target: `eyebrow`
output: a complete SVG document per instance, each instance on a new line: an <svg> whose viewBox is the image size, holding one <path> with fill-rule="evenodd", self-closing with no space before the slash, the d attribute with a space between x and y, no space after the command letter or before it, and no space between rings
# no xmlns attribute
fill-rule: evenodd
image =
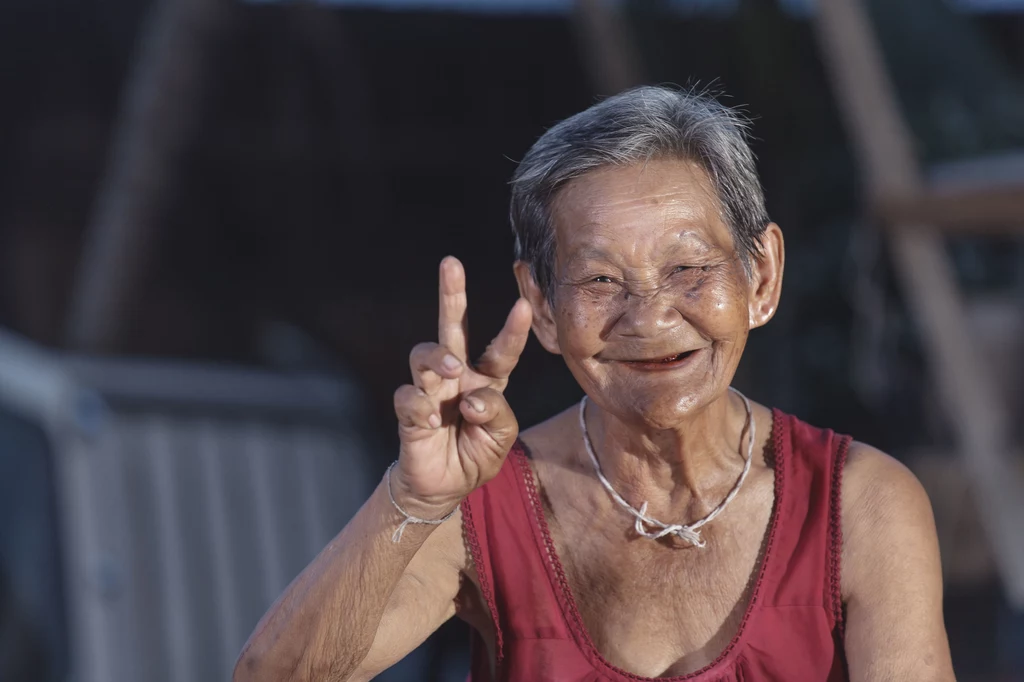
<svg viewBox="0 0 1024 682"><path fill-rule="evenodd" d="M715 249L717 245L703 238L694 230L686 230L678 235L677 243L690 242L694 243L701 248L702 251L707 251Z"/></svg>
<svg viewBox="0 0 1024 682"><path fill-rule="evenodd" d="M611 254L600 248L591 246L584 246L566 259L565 265L569 266L579 261L597 260L615 261ZM703 252L713 250L716 246L703 238L694 230L686 229L677 234L671 247L683 246L688 242L696 246Z"/></svg>
<svg viewBox="0 0 1024 682"><path fill-rule="evenodd" d="M592 260L605 260L609 261L613 260L610 254L601 249L592 247L585 247L573 253L566 261L564 265L569 266L579 261Z"/></svg>

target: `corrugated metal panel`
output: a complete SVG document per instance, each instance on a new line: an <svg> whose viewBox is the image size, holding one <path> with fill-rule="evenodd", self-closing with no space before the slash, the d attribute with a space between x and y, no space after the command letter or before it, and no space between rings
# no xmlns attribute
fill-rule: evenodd
<svg viewBox="0 0 1024 682"><path fill-rule="evenodd" d="M108 557L104 552L104 521L102 517L103 479L111 473L102 458L93 457L90 449L82 447L80 441L69 439L55 454L59 490L57 494L62 513L63 545L67 574L72 664L76 677L84 681L102 679L121 680L114 657L114 640L118 634L117 617L107 600L113 591L103 589L112 574Z"/></svg>
<svg viewBox="0 0 1024 682"><path fill-rule="evenodd" d="M220 634L220 647L217 658L220 671L230 669L238 652L237 642L243 641L247 635L241 619L240 603L243 598L236 589L237 581L233 578L243 567L231 548L232 518L224 490L227 485L224 457L229 456L218 435L216 424L206 421L196 425L196 448L200 459L203 494L203 510L209 523L211 557L213 566L211 580L217 598L214 602L216 621Z"/></svg>
<svg viewBox="0 0 1024 682"><path fill-rule="evenodd" d="M260 617L290 581L345 524L369 493L373 484L365 474L366 451L353 427L356 395L352 385L321 375L294 375L185 364L111 360L54 355L0 332L0 402L36 421L47 432L53 449L72 655L72 678L77 682L218 682L229 679L235 658Z"/></svg>
<svg viewBox="0 0 1024 682"><path fill-rule="evenodd" d="M74 506L80 540L75 552L84 574L96 577L76 592L88 672L83 681L144 680L155 682L198 682L228 679L237 653L262 613L302 568L357 509L370 488L360 465L365 456L351 435L317 425L144 413L112 414L101 438L81 441L64 455L77 497Z"/></svg>

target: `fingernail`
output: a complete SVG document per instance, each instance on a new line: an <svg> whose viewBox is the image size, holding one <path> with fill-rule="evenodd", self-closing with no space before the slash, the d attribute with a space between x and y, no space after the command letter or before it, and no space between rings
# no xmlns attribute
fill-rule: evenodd
<svg viewBox="0 0 1024 682"><path fill-rule="evenodd" d="M485 403L477 397L473 396L469 396L465 398L467 403L470 407L476 411L481 413L485 411L486 407Z"/></svg>
<svg viewBox="0 0 1024 682"><path fill-rule="evenodd" d="M439 415L435 414L431 414L428 420L428 424L433 428L438 428L441 424L441 420Z"/></svg>
<svg viewBox="0 0 1024 682"><path fill-rule="evenodd" d="M455 356L451 355L447 355L442 359L442 364L444 368L450 371L454 371L460 368L462 364Z"/></svg>

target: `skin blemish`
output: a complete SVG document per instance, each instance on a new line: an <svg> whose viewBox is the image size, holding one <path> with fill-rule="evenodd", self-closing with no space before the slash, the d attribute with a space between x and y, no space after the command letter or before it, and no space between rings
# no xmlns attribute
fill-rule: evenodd
<svg viewBox="0 0 1024 682"><path fill-rule="evenodd" d="M701 291L707 280L706 276L701 276L690 288L685 295L689 300L694 301L700 297Z"/></svg>

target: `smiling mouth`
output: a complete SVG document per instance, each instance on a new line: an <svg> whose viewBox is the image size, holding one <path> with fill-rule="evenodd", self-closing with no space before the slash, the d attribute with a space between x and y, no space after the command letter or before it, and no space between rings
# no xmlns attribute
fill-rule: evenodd
<svg viewBox="0 0 1024 682"><path fill-rule="evenodd" d="M676 354L659 358L655 358L639 360L626 360L626 364L638 366L671 366L683 362L693 356L698 350L692 350Z"/></svg>

